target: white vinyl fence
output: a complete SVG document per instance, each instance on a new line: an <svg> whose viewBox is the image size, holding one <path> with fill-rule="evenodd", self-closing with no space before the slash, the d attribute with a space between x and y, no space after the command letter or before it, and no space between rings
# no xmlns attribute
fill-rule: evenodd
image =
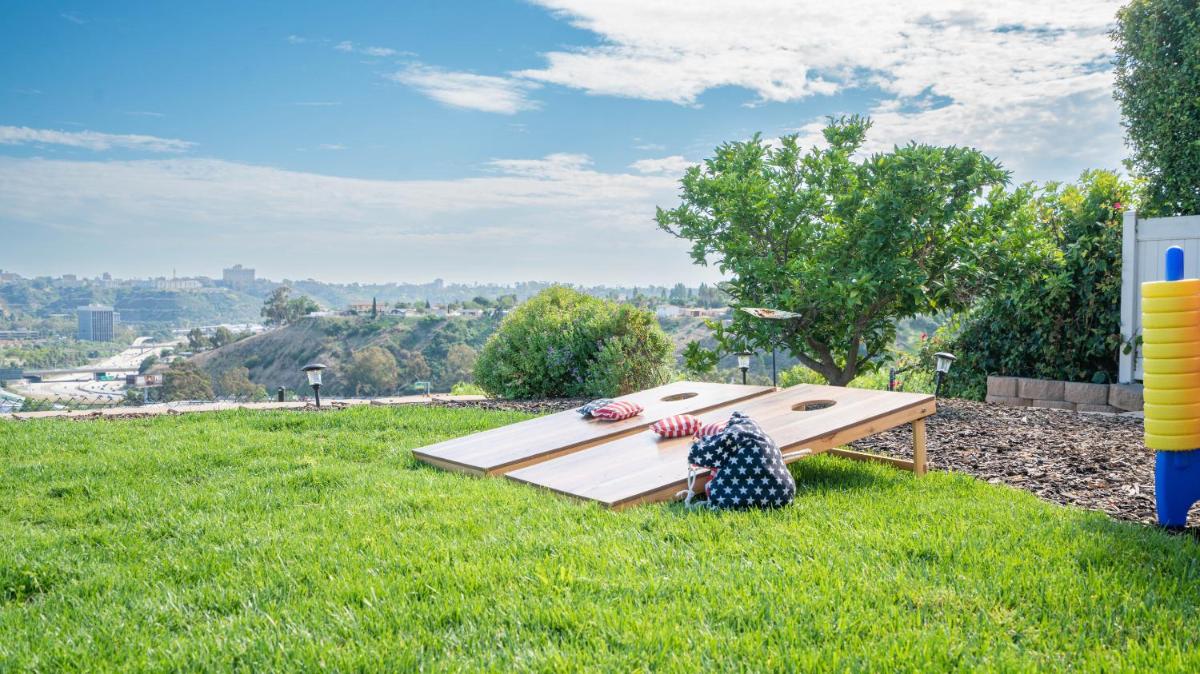
<svg viewBox="0 0 1200 674"><path fill-rule="evenodd" d="M1141 334L1140 286L1142 282L1165 280L1165 251L1172 246L1181 246L1185 253L1185 278L1200 278L1200 215L1159 218L1139 218L1135 211L1125 211L1123 225L1121 323L1121 333L1124 340L1128 341ZM1142 379L1142 364L1140 353L1121 354L1119 368L1119 379L1123 384Z"/></svg>

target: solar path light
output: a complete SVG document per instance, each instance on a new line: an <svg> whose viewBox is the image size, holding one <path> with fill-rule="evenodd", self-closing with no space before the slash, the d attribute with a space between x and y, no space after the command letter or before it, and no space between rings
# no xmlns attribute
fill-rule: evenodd
<svg viewBox="0 0 1200 674"><path fill-rule="evenodd" d="M939 395L942 383L945 376L949 371L956 358L953 354L946 352L939 352L935 354L936 361L935 366L936 370L935 397Z"/></svg>
<svg viewBox="0 0 1200 674"><path fill-rule="evenodd" d="M743 385L747 384L747 374L750 364L750 360L752 353L748 351L741 351L736 354L737 358L737 365L741 372Z"/></svg>
<svg viewBox="0 0 1200 674"><path fill-rule="evenodd" d="M316 406L319 408L320 404L319 390L322 382L322 371L327 368L324 364L316 363L311 363L302 368L306 375L309 383L314 392Z"/></svg>

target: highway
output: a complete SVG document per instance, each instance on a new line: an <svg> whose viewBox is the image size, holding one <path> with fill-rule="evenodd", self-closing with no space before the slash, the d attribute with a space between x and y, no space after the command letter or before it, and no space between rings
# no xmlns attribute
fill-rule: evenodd
<svg viewBox="0 0 1200 674"><path fill-rule="evenodd" d="M24 382L8 386L14 393L36 399L83 402L99 402L108 403L125 399L125 383L123 379L118 381L96 381L91 372L101 370L115 373L136 372L142 360L151 354L160 355L164 349L176 347L176 343L152 344L149 337L138 337L132 345L116 355L90 363L85 369L54 371L46 374L40 383Z"/></svg>

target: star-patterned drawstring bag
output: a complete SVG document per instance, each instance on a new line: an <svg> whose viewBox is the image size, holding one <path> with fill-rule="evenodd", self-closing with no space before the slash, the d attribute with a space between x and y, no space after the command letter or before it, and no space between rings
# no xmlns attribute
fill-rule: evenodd
<svg viewBox="0 0 1200 674"><path fill-rule="evenodd" d="M795 483L785 464L779 447L756 422L740 412L734 412L724 430L720 433L699 439L690 448L688 459L691 466L710 469L711 478L706 488L708 507L723 508L779 507L792 503L796 490ZM689 492L695 477L694 468L689 476Z"/></svg>

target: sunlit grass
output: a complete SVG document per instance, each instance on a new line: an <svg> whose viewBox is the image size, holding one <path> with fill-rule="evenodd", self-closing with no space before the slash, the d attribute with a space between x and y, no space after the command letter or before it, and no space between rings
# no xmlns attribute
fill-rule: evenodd
<svg viewBox="0 0 1200 674"><path fill-rule="evenodd" d="M495 669L677 671L1039 669L1195 671L1200 664L1200 546L1191 539L1040 502L1028 494L940 472L919 480L893 469L821 457L793 467L801 491L794 506L775 512L701 513L670 504L613 513L503 480L461 477L415 463L410 448L523 418L520 414L418 407L362 408L320 414L246 411L128 421L0 423L0 670L229 669Z"/></svg>

